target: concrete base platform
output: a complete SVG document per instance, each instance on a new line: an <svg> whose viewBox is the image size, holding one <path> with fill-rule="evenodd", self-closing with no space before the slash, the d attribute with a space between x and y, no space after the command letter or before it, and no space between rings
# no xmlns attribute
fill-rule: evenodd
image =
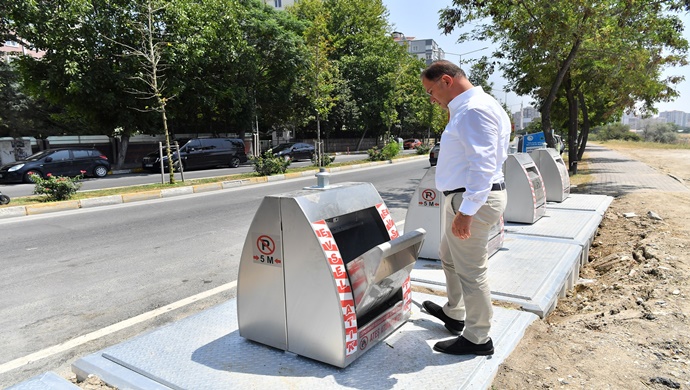
<svg viewBox="0 0 690 390"><path fill-rule="evenodd" d="M582 252L580 262L581 267L587 264L589 260L588 256L590 247L603 216L597 212L563 209L547 209L545 215L539 220L533 224L528 224L506 223L504 228L506 233L535 237L559 239L566 242L579 244L582 248Z"/></svg>
<svg viewBox="0 0 690 390"><path fill-rule="evenodd" d="M8 390L79 390L79 387L66 380L55 373L51 372L47 372L36 376L18 384L5 389Z"/></svg>
<svg viewBox="0 0 690 390"><path fill-rule="evenodd" d="M434 388L459 389L484 389L490 386L499 366L513 350L536 315L521 311L495 308L491 337L494 342L496 353L490 357L444 355L432 350L434 343L452 337L439 321L421 310L423 300L431 300L443 305L445 298L413 292L413 313L411 319L388 337L346 368L341 369L247 340L239 336L235 299L188 318L85 357L73 363L73 370L80 378L94 373L109 384L120 388L143 389L279 389L284 388L307 389L401 389L422 388L431 383Z"/></svg>
<svg viewBox="0 0 690 390"><path fill-rule="evenodd" d="M605 195L581 194L571 194L562 202L547 202L546 206L547 210L552 209L576 210L583 211L593 211L603 216L613 200L613 197Z"/></svg>
<svg viewBox="0 0 690 390"><path fill-rule="evenodd" d="M493 300L518 304L525 310L533 313L543 318L555 308L559 297L564 297L566 292L572 288L578 279L582 247L574 242L569 243L556 239L505 234L504 247L490 258L488 276ZM445 279L440 261L432 261L418 260L411 274L413 285L417 284L428 288L445 291Z"/></svg>

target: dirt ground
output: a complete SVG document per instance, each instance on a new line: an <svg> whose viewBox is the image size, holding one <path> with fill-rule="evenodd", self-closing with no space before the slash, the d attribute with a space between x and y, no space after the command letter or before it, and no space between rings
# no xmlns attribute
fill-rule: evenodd
<svg viewBox="0 0 690 390"><path fill-rule="evenodd" d="M615 199L605 215L590 253L591 262L582 269L580 282L546 319L535 321L528 329L518 346L500 368L491 388L498 389L554 389L567 388L590 389L690 389L690 287L690 196L686 194L657 192L631 193ZM618 151L684 181L690 186L690 150L629 149L606 144L604 146ZM649 212L657 213L661 220L650 217ZM635 217L626 218L623 213L635 213ZM587 193L585 185L579 192Z"/></svg>
<svg viewBox="0 0 690 390"><path fill-rule="evenodd" d="M630 193L615 199L605 215L590 253L590 263L581 270L581 283L563 299L559 300L557 307L546 319L535 321L527 330L521 342L501 367L492 385L492 389L690 389L690 298L690 220L690 198L689 194L654 192ZM606 145L690 184L690 150L628 149ZM94 377L76 385L83 389L98 390L111 389ZM663 219L657 220L647 215L651 211ZM636 217L626 218L623 213L635 213ZM586 185L577 192L586 193Z"/></svg>

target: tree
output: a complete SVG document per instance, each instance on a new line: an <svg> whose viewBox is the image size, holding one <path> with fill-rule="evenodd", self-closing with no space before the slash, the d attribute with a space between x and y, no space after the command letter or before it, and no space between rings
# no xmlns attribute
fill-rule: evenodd
<svg viewBox="0 0 690 390"><path fill-rule="evenodd" d="M139 41L132 45L115 41L124 48L123 57L135 57L139 70L131 78L139 83L127 88L127 91L138 98L143 103L131 108L141 112L155 112L160 114L164 130L170 184L175 184L174 170L166 108L167 102L171 99L171 95L165 95L166 89L164 72L167 68L167 64L163 60L165 50L171 43L165 39L166 24L161 21L161 15L166 7L162 4L155 3L151 0L147 0L139 7L135 6L131 13L134 17L132 24L133 29L139 36ZM129 134L124 134L118 154L124 159L128 144ZM122 165L122 160L118 165Z"/></svg>
<svg viewBox="0 0 690 390"><path fill-rule="evenodd" d="M659 76L658 70L665 66L683 64L687 43L680 35L682 25L673 13L690 5L683 0L671 0L652 2L609 0L595 3L574 0L556 3L543 0L523 0L515 4L510 0L492 0L479 3L469 0L454 0L455 8L448 8L443 11L439 25L449 34L456 27L478 20L485 20L471 32L460 36L459 40L476 39L487 39L499 44L499 48L494 55L501 62L500 66L510 81L510 87L518 93L531 94L540 104L543 129L552 129L552 109L567 77L570 81L570 104L575 105L577 101L577 74L569 73L583 56L596 50L598 61L611 62L619 57L626 49L645 48L650 56L646 63L654 65L649 74ZM645 83L648 93L642 95L662 100L678 93L671 87L679 79L669 79L665 91ZM571 133L569 139L571 163L577 159L575 144L577 137ZM577 111L571 107L570 130L576 129L573 116ZM548 145L553 146L553 140L549 131L545 131ZM608 50L610 45L624 50ZM670 53L662 56L663 51Z"/></svg>
<svg viewBox="0 0 690 390"><path fill-rule="evenodd" d="M63 117L83 126L70 129L70 134L106 134L112 137L122 134L129 135L140 131L149 132L156 122L146 115L129 109L137 104L135 98L125 90L132 85L135 66L132 60L122 55L124 49L114 41L131 44L134 40L134 32L130 27L130 13L126 11L129 1L77 1L68 3L22 2L25 7L15 9L11 17L15 25L16 33L35 47L47 51L40 61L26 56L17 61L25 85L32 96L45 98L48 102L65 107ZM125 156L118 156L118 161L122 162Z"/></svg>
<svg viewBox="0 0 690 390"><path fill-rule="evenodd" d="M0 61L0 137L7 136L12 137L33 136L37 138L43 138L52 134L51 129L51 114L58 112L44 101L37 100L25 94L22 87L20 74L9 64Z"/></svg>
<svg viewBox="0 0 690 390"><path fill-rule="evenodd" d="M307 0L298 3L289 10L297 17L310 23L303 32L306 50L308 54L305 71L301 81L303 92L311 103L315 116L317 131L317 160L319 167L322 162L321 153L323 152L321 141L321 119L326 120L334 107L337 97L335 93L336 87L341 81L339 77L339 70L336 63L328 60L329 55L334 50L328 28L329 13L321 0Z"/></svg>
<svg viewBox="0 0 690 390"><path fill-rule="evenodd" d="M387 11L380 0L324 0L325 7L330 10L329 31L334 38L333 44L335 49L330 59L341 63L342 76L347 82L356 107L359 120L357 128L351 129L361 133L362 140L366 135L379 137L388 129L384 121L387 115L390 122L392 108L396 105L390 101L394 87L392 82L400 70L400 59L404 49L391 38L391 31L387 21Z"/></svg>

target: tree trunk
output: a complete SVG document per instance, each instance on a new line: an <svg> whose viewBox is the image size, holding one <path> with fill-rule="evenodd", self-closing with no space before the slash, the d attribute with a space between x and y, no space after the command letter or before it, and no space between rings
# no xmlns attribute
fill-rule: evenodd
<svg viewBox="0 0 690 390"><path fill-rule="evenodd" d="M551 131L552 127L551 118L551 109L554 101L555 101L558 90L563 82L566 74L575 58L581 44L581 40L579 37L574 43L568 56L561 66L555 79L551 87L549 94L542 105L540 109L542 117L542 129L544 133L547 146L553 148L555 145L553 134Z"/></svg>
<svg viewBox="0 0 690 390"><path fill-rule="evenodd" d="M590 127L590 123L588 115L588 112L584 96L584 94L579 90L578 95L583 116L583 125L578 138L578 151L577 158L579 162L582 158L586 147Z"/></svg>
<svg viewBox="0 0 690 390"><path fill-rule="evenodd" d="M359 151L362 143L365 137L367 131L366 128L365 129L357 145L356 151Z"/></svg>
<svg viewBox="0 0 690 390"><path fill-rule="evenodd" d="M165 142L167 150L168 165L169 177L169 184L175 184L175 174L171 149L170 137L167 124L167 118L166 114L165 105L161 103L161 113L163 124L165 136ZM178 151L178 161L181 167L182 163L183 164L179 150Z"/></svg>
<svg viewBox="0 0 690 390"><path fill-rule="evenodd" d="M565 90L568 103L569 118L568 127L568 151L569 169L572 175L577 173L577 146L578 124L578 113L579 113L577 100L574 95L570 78L568 77L565 81Z"/></svg>
<svg viewBox="0 0 690 390"><path fill-rule="evenodd" d="M118 144L116 160L116 169L122 169L125 162L130 136L128 133L121 135L120 140Z"/></svg>

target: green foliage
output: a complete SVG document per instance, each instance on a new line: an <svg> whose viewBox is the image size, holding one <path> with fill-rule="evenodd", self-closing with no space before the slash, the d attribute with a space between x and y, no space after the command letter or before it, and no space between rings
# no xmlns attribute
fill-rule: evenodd
<svg viewBox="0 0 690 390"><path fill-rule="evenodd" d="M389 160L398 155L402 149L402 145L397 142L393 141L391 141L386 145L385 145L382 151L382 153L385 158L385 159Z"/></svg>
<svg viewBox="0 0 690 390"><path fill-rule="evenodd" d="M424 143L417 147L416 148L416 154L421 155L429 154L431 147L428 145Z"/></svg>
<svg viewBox="0 0 690 390"><path fill-rule="evenodd" d="M398 143L393 140L389 142L381 149L375 146L367 151L370 161L378 161L389 160L400 153L400 147Z"/></svg>
<svg viewBox="0 0 690 390"><path fill-rule="evenodd" d="M667 123L663 124L654 124L647 126L643 129L642 136L644 141L671 144L677 143L678 139L677 129L675 125Z"/></svg>
<svg viewBox="0 0 690 390"><path fill-rule="evenodd" d="M51 121L49 116L51 108L45 101L37 100L26 94L22 86L20 73L10 64L0 61L0 137L20 137L33 136L37 137L54 135L47 129Z"/></svg>
<svg viewBox="0 0 690 390"><path fill-rule="evenodd" d="M335 159L336 158L325 153L324 153L322 154L321 155L321 164L319 165L318 158L315 154L311 161L312 161L313 165L318 166L322 166L321 167L330 165Z"/></svg>
<svg viewBox="0 0 690 390"><path fill-rule="evenodd" d="M41 195L45 195L45 201L60 201L69 199L81 188L84 171L79 175L75 177L54 176L49 173L47 174L45 179L36 174L30 176L35 184L34 194Z"/></svg>
<svg viewBox="0 0 690 390"><path fill-rule="evenodd" d="M684 0L667 0L659 2L612 0L593 2L569 1L555 3L550 0L526 0L518 2L511 0L453 0L453 6L441 11L440 26L447 35L457 27L472 26L472 30L460 35L459 41L492 41L497 47L493 55L494 62L485 65L497 66L508 79L508 87L520 95L531 95L540 109L545 130L555 127L551 123L568 122L569 139L586 140L587 134L577 135L578 123L585 132L592 125L608 123L626 108L630 108L642 101L642 112L652 112L655 102L671 100L679 94L675 88L684 78L676 76L663 77L665 68L687 64L688 41L682 36L683 28L678 13L690 9L690 3ZM569 95L568 102L564 101L566 91Z"/></svg>
<svg viewBox="0 0 690 390"><path fill-rule="evenodd" d="M383 156L383 151L376 146L374 146L374 147L367 150L367 152L369 156L369 160L372 161L382 161L387 159Z"/></svg>
<svg viewBox="0 0 690 390"><path fill-rule="evenodd" d="M643 140L637 133L631 132L629 126L617 123L594 128L593 132L597 140L603 141L612 140L639 141Z"/></svg>
<svg viewBox="0 0 690 390"><path fill-rule="evenodd" d="M282 174L286 172L287 168L290 164L290 161L278 156L273 155L270 151L266 151L262 156L256 157L252 157L250 160L254 167L255 172L256 172L261 176L268 176L276 174Z"/></svg>

